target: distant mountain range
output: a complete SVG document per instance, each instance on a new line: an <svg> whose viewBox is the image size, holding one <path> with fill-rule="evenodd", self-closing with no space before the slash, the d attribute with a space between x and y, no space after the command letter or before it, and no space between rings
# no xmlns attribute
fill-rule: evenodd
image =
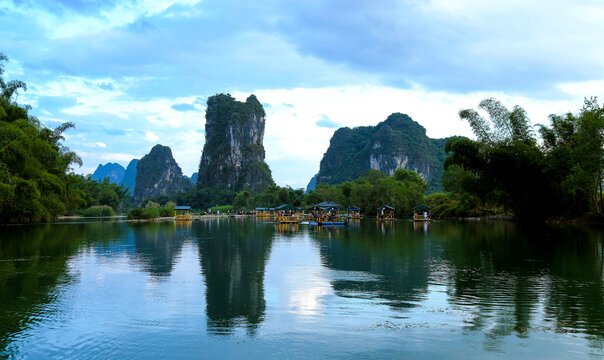
<svg viewBox="0 0 604 360"><path fill-rule="evenodd" d="M91 179L100 182L104 180L102 179L108 178L109 182L124 186L128 188L130 196L134 196L134 192L136 185L137 171L137 167L139 163L139 159L132 159L125 170L122 165L115 163L108 163L104 165L100 164L91 176ZM183 176L183 177L194 185L197 181L198 173L194 172L191 177ZM149 190L149 194L142 194L141 197L144 198L152 197ZM176 163L179 172L181 170ZM165 148L169 150L169 146ZM170 152L170 158L171 156L171 150Z"/></svg>
<svg viewBox="0 0 604 360"><path fill-rule="evenodd" d="M105 178L109 178L109 182L119 184L123 177L126 170L124 167L117 163L108 163L104 165L99 164L95 172L91 175L91 179L101 183Z"/></svg>
<svg viewBox="0 0 604 360"><path fill-rule="evenodd" d="M198 179L198 172L194 172L191 177L184 175L183 176L194 184L196 184Z"/></svg>
<svg viewBox="0 0 604 360"><path fill-rule="evenodd" d="M206 113L206 139L200 164L200 170L190 177L182 175L181 169L174 159L170 148L157 144L142 160L133 159L125 170L119 163L109 163L98 166L91 178L98 181L108 178L110 182L127 186L137 206L145 199L179 191L187 191L195 186L207 188L220 187L236 191L247 187L259 192L273 183L270 170L264 160L264 148L262 144L264 132L265 114L260 102L252 95L243 103L237 101L229 95L221 94L210 97ZM428 192L442 191L441 179L445 157L444 146L448 138L432 139L427 136L425 128L405 114L393 113L385 120L374 126L365 126L353 128L344 127L336 130L331 139L329 147L321 160L319 172L313 177L307 187L307 193L321 183L334 184L355 180L371 169L378 170L390 175L400 168L410 169L418 173L428 184Z"/></svg>

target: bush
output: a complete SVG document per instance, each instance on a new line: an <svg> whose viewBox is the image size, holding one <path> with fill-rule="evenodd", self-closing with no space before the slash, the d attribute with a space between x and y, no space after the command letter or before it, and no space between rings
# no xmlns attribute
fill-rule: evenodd
<svg viewBox="0 0 604 360"><path fill-rule="evenodd" d="M138 219L143 219L144 213L143 209L141 208L132 208L128 213L127 217L129 220Z"/></svg>
<svg viewBox="0 0 604 360"><path fill-rule="evenodd" d="M175 203L169 202L163 207L153 201L149 201L144 208L134 208L129 211L128 216L128 220L139 219L153 219L161 217L173 217L175 213L174 210Z"/></svg>
<svg viewBox="0 0 604 360"><path fill-rule="evenodd" d="M114 216L114 212L112 208L111 207L106 205L101 205L103 206L93 206L86 209L81 212L82 216L87 217L101 217Z"/></svg>

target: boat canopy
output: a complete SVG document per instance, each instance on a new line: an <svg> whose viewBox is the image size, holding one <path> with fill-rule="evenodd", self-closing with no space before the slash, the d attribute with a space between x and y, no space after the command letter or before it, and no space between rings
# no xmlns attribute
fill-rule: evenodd
<svg viewBox="0 0 604 360"><path fill-rule="evenodd" d="M189 206L176 206L175 205L174 210L191 210L191 207Z"/></svg>
<svg viewBox="0 0 604 360"><path fill-rule="evenodd" d="M361 209L357 207L352 206L352 207L347 208L346 210L349 211L360 211Z"/></svg>
<svg viewBox="0 0 604 360"><path fill-rule="evenodd" d="M431 210L431 207L421 204L422 205L419 205L413 208L413 210L423 211L426 210Z"/></svg>
<svg viewBox="0 0 604 360"><path fill-rule="evenodd" d="M387 205L383 205L377 208L379 210L387 209L391 210L395 210L395 208L391 206Z"/></svg>
<svg viewBox="0 0 604 360"><path fill-rule="evenodd" d="M284 204L275 208L276 210L283 211L296 210L299 209L289 204Z"/></svg>
<svg viewBox="0 0 604 360"><path fill-rule="evenodd" d="M339 204L327 201L317 204L316 204L311 208L330 209L336 209L341 207L341 205Z"/></svg>

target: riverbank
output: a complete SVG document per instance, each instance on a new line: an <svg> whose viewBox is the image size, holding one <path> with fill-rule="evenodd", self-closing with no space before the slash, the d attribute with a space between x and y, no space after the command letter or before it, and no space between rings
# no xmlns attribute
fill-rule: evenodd
<svg viewBox="0 0 604 360"><path fill-rule="evenodd" d="M67 221L88 220L92 220L96 219L105 221L106 222L127 222L131 223L148 222L160 222L175 221L174 217L162 217L147 219L129 219L124 215L117 215L119 216L103 217L94 217L72 216L61 216L57 217L56 221ZM231 218L246 218L255 216L253 215L230 215L227 214L223 215L192 215L190 221L198 221L210 219ZM178 221L184 221L182 220L175 220Z"/></svg>

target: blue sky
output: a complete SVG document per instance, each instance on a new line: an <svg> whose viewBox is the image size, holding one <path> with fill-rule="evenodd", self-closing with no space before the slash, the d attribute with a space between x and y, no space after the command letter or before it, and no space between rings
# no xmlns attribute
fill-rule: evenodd
<svg viewBox="0 0 604 360"><path fill-rule="evenodd" d="M548 114L578 110L585 96L604 96L604 47L599 46L604 29L604 4L598 1L508 1L495 3L477 0L331 1L248 1L206 0L136 1L88 0L70 1L0 0L0 50L9 56L5 77L27 81L29 91L19 94L19 102L32 105L34 114L51 128L64 121L73 121L77 128L68 133L66 145L80 154L85 164L75 172L91 173L99 163L118 162L126 166L130 159L143 157L156 142L169 146L187 176L196 171L203 148L206 98L219 92L230 93L241 101L253 92L264 105L267 113L265 140L266 158L277 184L303 187L317 171L333 131L341 126L375 125L393 112L406 113L425 127L429 136L472 135L467 125L456 115L461 108L477 107L479 100L492 95L511 107L517 104L525 107L533 123L547 123Z"/></svg>

